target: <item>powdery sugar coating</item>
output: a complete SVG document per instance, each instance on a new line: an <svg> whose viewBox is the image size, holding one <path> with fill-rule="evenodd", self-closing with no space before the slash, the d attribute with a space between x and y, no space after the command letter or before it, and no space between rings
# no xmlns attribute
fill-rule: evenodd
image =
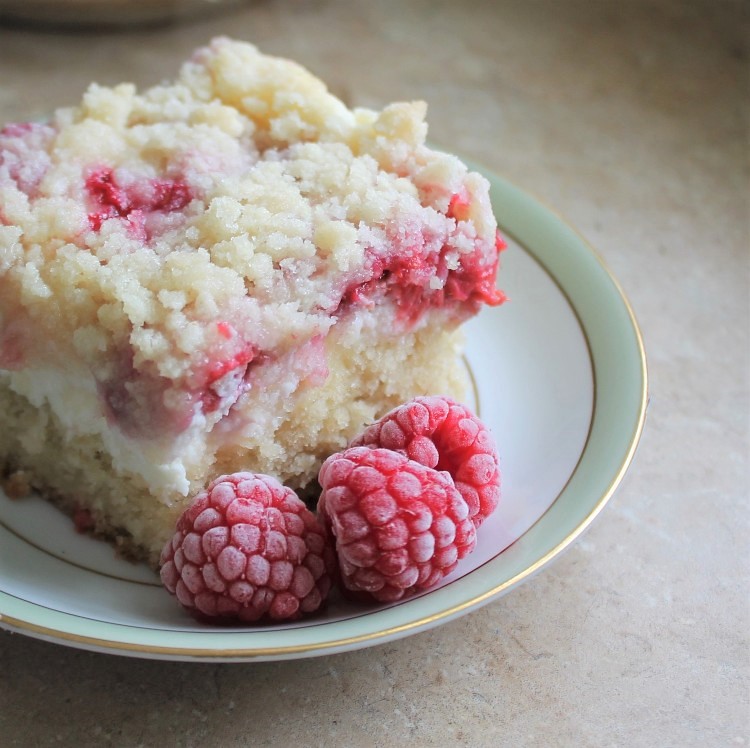
<svg viewBox="0 0 750 748"><path fill-rule="evenodd" d="M352 441L351 446L367 446L394 450L425 466L449 473L455 482L455 486L468 505L470 516L478 528L497 507L500 499L501 477L497 449L492 435L482 422L469 408L446 397L434 396L417 398L389 412Z"/></svg>
<svg viewBox="0 0 750 748"><path fill-rule="evenodd" d="M165 586L185 608L198 617L213 620L252 622L265 619L288 620L314 612L322 605L330 591L335 564L333 550L326 538L325 530L296 494L272 477L245 473L219 477L197 496L192 504L179 519L174 536L162 551L160 576Z"/></svg>
<svg viewBox="0 0 750 748"><path fill-rule="evenodd" d="M476 542L476 531L467 506L448 475L426 467L392 450L355 447L328 458L321 468L319 480L323 490L318 507L319 514L335 538L341 578L345 590L384 602L392 602L430 588L455 569L458 561L472 551Z"/></svg>

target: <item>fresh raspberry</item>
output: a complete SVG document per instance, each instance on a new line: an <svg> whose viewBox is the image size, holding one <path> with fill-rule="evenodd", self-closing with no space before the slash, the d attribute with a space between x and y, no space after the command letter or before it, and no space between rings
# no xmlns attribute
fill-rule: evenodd
<svg viewBox="0 0 750 748"><path fill-rule="evenodd" d="M365 430L350 446L380 447L396 451L425 466L450 473L456 487L468 505L470 515L477 529L497 507L500 497L500 476L498 455L494 440L486 426L465 406L443 396L416 398L388 413Z"/></svg>
<svg viewBox="0 0 750 748"><path fill-rule="evenodd" d="M474 549L477 531L469 517L468 507L448 475L429 468L389 449L354 447L329 457L320 470L319 481L323 490L318 506L319 514L335 538L341 578L345 589L384 602L395 601L434 586L456 567L458 561Z"/></svg>
<svg viewBox="0 0 750 748"><path fill-rule="evenodd" d="M328 595L332 582L331 576L335 568L335 554L322 525L292 490L281 485L275 478L249 473L237 473L219 477L200 493L178 521L175 535L162 551L160 562L162 583L196 618L214 621L234 621L251 622L263 619L288 620L316 611Z"/></svg>

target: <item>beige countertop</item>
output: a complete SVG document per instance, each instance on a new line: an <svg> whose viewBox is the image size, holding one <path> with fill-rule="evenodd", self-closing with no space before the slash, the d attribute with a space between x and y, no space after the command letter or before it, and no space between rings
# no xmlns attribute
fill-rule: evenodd
<svg viewBox="0 0 750 748"><path fill-rule="evenodd" d="M149 84L173 75L180 60L216 33L254 41L265 51L292 57L311 68L352 105L380 105L394 99L427 99L432 140L485 164L557 208L596 246L621 282L641 323L650 366L651 408L638 455L619 492L582 540L548 569L510 594L459 620L401 641L354 652L299 661L225 665L145 661L80 651L0 632L0 742L4 746L379 746L724 746L750 745L748 554L749 283L748 204L748 5L730 1L504 0L500 2L264 1L211 18L165 28L88 34L0 27L0 121L26 120L77 100L89 80Z"/></svg>

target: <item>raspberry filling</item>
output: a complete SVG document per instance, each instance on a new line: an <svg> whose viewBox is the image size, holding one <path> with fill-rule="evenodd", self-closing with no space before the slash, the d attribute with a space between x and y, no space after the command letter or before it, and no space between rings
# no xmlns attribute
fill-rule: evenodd
<svg viewBox="0 0 750 748"><path fill-rule="evenodd" d="M99 394L107 421L116 426L125 435L134 438L144 438L161 434L165 432L178 433L189 426L189 419L175 408L168 408L165 403L165 395L169 387L169 380L156 374L139 371L135 368L132 351L128 350L122 352L111 376L98 381Z"/></svg>
<svg viewBox="0 0 750 748"><path fill-rule="evenodd" d="M354 304L372 306L378 296L387 295L396 302L401 322L413 325L427 309L440 308L452 303L474 307L484 304L495 306L503 303L507 297L495 285L500 251L506 246L499 233L494 246L493 258L489 262L477 251L461 255L456 268L450 269L448 265L448 255L451 249L445 244L438 253L421 254L418 246L410 245L386 259L374 256L371 260L369 279L352 285L343 294L337 313ZM443 283L441 288L430 288L430 281L434 276ZM424 249L424 238L420 245Z"/></svg>
<svg viewBox="0 0 750 748"><path fill-rule="evenodd" d="M86 508L76 507L73 514L73 520L76 531L81 534L93 531L96 523L90 510Z"/></svg>
<svg viewBox="0 0 750 748"><path fill-rule="evenodd" d="M457 193L452 196L449 205L446 215L453 218L458 221L465 220L469 217L470 207L470 202L467 194L465 193Z"/></svg>
<svg viewBox="0 0 750 748"><path fill-rule="evenodd" d="M234 402L239 395L250 365L256 357L256 352L252 346L246 346L230 358L213 362L205 369L200 378L206 380L200 395L201 404L204 413L211 413L216 411L228 397Z"/></svg>
<svg viewBox="0 0 750 748"><path fill-rule="evenodd" d="M170 380L153 372L138 370L134 366L132 352L123 354L114 375L97 383L106 419L128 437L145 439L161 436L175 436L189 427L197 410L208 416L222 408L230 408L243 392L252 362L265 360L252 346L245 345L235 353L223 359L218 352L216 359L197 369L189 379L175 386Z"/></svg>
<svg viewBox="0 0 750 748"><path fill-rule="evenodd" d="M33 330L30 322L17 319L9 322L4 328L0 328L0 369L17 371L23 368L26 356L26 351L28 347L28 340L33 337Z"/></svg>
<svg viewBox="0 0 750 748"><path fill-rule="evenodd" d="M442 307L452 302L466 303L470 306L477 306L483 303L493 306L503 303L506 296L494 286L498 263L497 257L490 265L482 264L482 258L475 254L462 257L460 266L454 270L447 270L445 257L442 252L437 264L438 269L437 278L444 278L443 288L432 289L424 278L434 266L429 257L405 258L394 254L388 263L378 258L372 264L372 278L347 289L342 298L340 308L356 304L371 306L376 296L386 294L395 301L402 322L414 324L426 309Z"/></svg>
<svg viewBox="0 0 750 748"><path fill-rule="evenodd" d="M0 129L0 183L9 179L19 190L31 197L35 197L40 183L50 166L50 158L47 149L55 134L54 128L46 124L38 123L11 123Z"/></svg>
<svg viewBox="0 0 750 748"><path fill-rule="evenodd" d="M87 217L92 230L99 231L104 221L113 218L125 219L131 225L133 234L145 240L149 238L145 225L146 216L151 213L169 213L182 210L194 197L193 192L187 184L179 180L163 179L152 179L142 180L126 187L120 185L112 169L106 167L93 170L86 180L85 186L90 202L93 208Z"/></svg>

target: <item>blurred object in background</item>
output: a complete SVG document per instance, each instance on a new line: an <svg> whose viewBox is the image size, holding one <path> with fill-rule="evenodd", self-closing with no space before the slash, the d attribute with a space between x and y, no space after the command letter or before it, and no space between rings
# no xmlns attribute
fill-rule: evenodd
<svg viewBox="0 0 750 748"><path fill-rule="evenodd" d="M86 28L172 22L208 14L240 5L248 0L0 0L0 22L12 21L50 26L60 26Z"/></svg>

